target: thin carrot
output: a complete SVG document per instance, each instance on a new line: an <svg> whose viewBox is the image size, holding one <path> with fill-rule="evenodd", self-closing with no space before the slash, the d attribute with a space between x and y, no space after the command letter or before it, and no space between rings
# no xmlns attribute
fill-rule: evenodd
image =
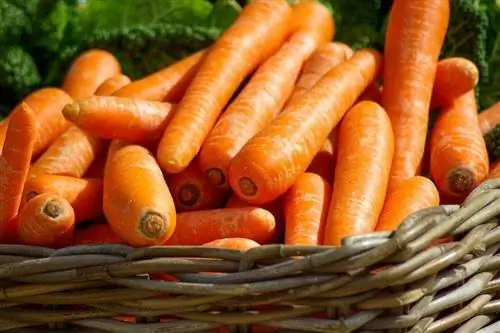
<svg viewBox="0 0 500 333"><path fill-rule="evenodd" d="M435 79L431 103L432 107L430 108L444 107L448 106L456 99L469 91L474 89L478 83L479 79L479 71L476 65L471 61L465 58L459 57L454 57L441 60L437 66Z"/></svg>
<svg viewBox="0 0 500 333"><path fill-rule="evenodd" d="M131 82L130 78L127 76L123 74L118 74L103 82L98 88L95 93L95 95L100 96L108 96L113 94L119 90L120 89L130 84Z"/></svg>
<svg viewBox="0 0 500 333"><path fill-rule="evenodd" d="M288 190L283 199L283 210L285 214L286 227L285 228L285 239L283 243L293 245L321 245L323 238L323 233L331 198L331 185L319 175L306 172L300 176L293 186Z"/></svg>
<svg viewBox="0 0 500 333"><path fill-rule="evenodd" d="M477 108L474 90L472 90L457 99L450 105L442 110L433 128L430 144L430 170L432 178L440 192L450 196L465 198L474 188L486 178L489 172L489 159L484 140L478 123Z"/></svg>
<svg viewBox="0 0 500 333"><path fill-rule="evenodd" d="M41 174L31 178L26 181L24 188L21 206L26 205L28 201L37 196L46 193L55 194L64 198L71 204L74 210L76 222L88 221L98 216L102 213L102 207L103 185L101 179L87 179L56 175Z"/></svg>
<svg viewBox="0 0 500 333"><path fill-rule="evenodd" d="M24 207L19 216L19 228L18 230L20 239L24 244L52 247L64 245L71 239L75 223L75 217L73 209L67 200L59 196L51 194L42 194L33 199Z"/></svg>
<svg viewBox="0 0 500 333"><path fill-rule="evenodd" d="M489 179L496 178L500 178L500 161L497 161L490 164L490 170L489 174L487 178Z"/></svg>
<svg viewBox="0 0 500 333"><path fill-rule="evenodd" d="M96 49L91 49L79 55L72 63L64 80L62 87L73 99L80 99L94 95L99 86L111 77L118 75L121 71L120 65L117 59L110 53L104 50Z"/></svg>
<svg viewBox="0 0 500 333"><path fill-rule="evenodd" d="M496 103L487 109L480 112L478 117L479 119L479 123L481 131L484 135L488 133L498 125L500 124L500 102Z"/></svg>
<svg viewBox="0 0 500 333"><path fill-rule="evenodd" d="M331 13L325 6L315 1L307 1L294 6L293 21L301 21L301 29L297 30L275 55L271 56L256 72L240 94L221 116L203 144L199 154L200 166L212 183L223 188L229 188L228 179L228 172L232 159L249 140L269 124L282 109L293 88L303 63L314 51L318 46L333 38L334 26Z"/></svg>
<svg viewBox="0 0 500 333"><path fill-rule="evenodd" d="M181 99L199 68L202 60L207 51L201 50L161 70L143 78L132 82L126 86L120 89L113 94L114 96L125 97L136 99L154 101L162 101L174 103L178 103Z"/></svg>
<svg viewBox="0 0 500 333"><path fill-rule="evenodd" d="M420 176L416 176L407 179L401 182L388 192L385 203L376 228L377 231L389 231L397 229L402 221L411 214L419 210L439 205L439 193L433 182L427 178Z"/></svg>
<svg viewBox="0 0 500 333"><path fill-rule="evenodd" d="M0 160L0 232L4 223L12 219L17 215L19 210L24 184L27 178L31 158L35 139L36 123L34 113L27 104L23 102L14 111L10 118L5 141Z"/></svg>
<svg viewBox="0 0 500 333"><path fill-rule="evenodd" d="M243 238L222 238L224 239L219 239L203 244L203 246L209 247L222 248L233 249L235 250L246 251L252 248L259 247L260 244L251 239Z"/></svg>
<svg viewBox="0 0 500 333"><path fill-rule="evenodd" d="M334 68L329 72L306 94L294 104L290 105L268 126L251 139L234 158L230 168L229 175L230 184L234 192L245 200L253 204L265 203L276 199L290 188L296 180L307 168L323 144L329 134L342 118L345 113L370 83L377 77L381 67L381 56L378 52L371 50L360 50L354 54L350 60Z"/></svg>
<svg viewBox="0 0 500 333"><path fill-rule="evenodd" d="M135 143L144 143L158 140L161 136L167 125L174 113L174 109L171 104L167 103L136 100L122 97L106 96L95 96L79 100L65 106L63 113L65 117L79 127L103 138L123 140Z"/></svg>
<svg viewBox="0 0 500 333"><path fill-rule="evenodd" d="M203 172L198 165L197 160L196 160L180 173L167 176L167 184L172 194L176 209L177 212L212 209L222 207L226 199L226 191L219 189L208 180Z"/></svg>
<svg viewBox="0 0 500 333"><path fill-rule="evenodd" d="M329 135L323 144L321 148L315 156L310 164L307 169L308 172L314 173L322 177L331 184L332 184L334 176L336 160L337 153L336 148L337 139L338 135L337 136L338 132L335 128Z"/></svg>
<svg viewBox="0 0 500 333"><path fill-rule="evenodd" d="M245 77L249 74L261 63L277 51L291 32L291 8L285 0L254 0L246 6L236 20L222 35L211 48L201 65L164 134L158 147L157 158L162 169L167 173L177 173L185 169L198 153L204 141L215 123L222 110Z"/></svg>
<svg viewBox="0 0 500 333"><path fill-rule="evenodd" d="M176 219L174 203L162 173L154 158L149 151L142 147L135 145L125 145L115 151L109 159L105 168L104 181L103 207L105 215L110 225L117 235L129 244L135 246L144 246L164 243L172 234L176 226Z"/></svg>
<svg viewBox="0 0 500 333"><path fill-rule="evenodd" d="M243 207L241 208L226 208L210 210L188 212L177 214L177 226L172 236L166 243L168 245L201 245L222 238L233 238L238 237L251 239L259 243L263 244L270 240L274 232L275 222L273 215L268 211L264 209L255 207Z"/></svg>
<svg viewBox="0 0 500 333"><path fill-rule="evenodd" d="M441 0L414 0L412 1L394 1L389 18L385 41L384 54L385 61L384 74L384 84L382 94L381 105L388 112L394 130L395 140L395 149L392 166L389 187L401 180L416 175L424 153L432 92L438 60L448 26L450 7L449 1Z"/></svg>
<svg viewBox="0 0 500 333"><path fill-rule="evenodd" d="M77 245L104 244L126 244L120 237L119 238L110 226L106 223L101 224L93 224L88 227L83 229L79 229L75 230L73 237L70 244Z"/></svg>

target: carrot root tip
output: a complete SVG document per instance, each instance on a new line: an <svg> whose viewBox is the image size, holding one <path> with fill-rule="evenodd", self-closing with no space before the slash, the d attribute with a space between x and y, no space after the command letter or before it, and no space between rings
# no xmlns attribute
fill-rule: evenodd
<svg viewBox="0 0 500 333"><path fill-rule="evenodd" d="M185 184L180 187L178 194L179 201L182 205L187 206L193 206L199 201L201 194L199 187L194 184Z"/></svg>
<svg viewBox="0 0 500 333"><path fill-rule="evenodd" d="M450 172L448 176L448 185L451 192L458 194L462 194L470 192L473 188L474 184L474 176L473 172L466 168L457 168Z"/></svg>
<svg viewBox="0 0 500 333"><path fill-rule="evenodd" d="M239 188L243 195L248 196L254 196L257 192L258 189L256 184L249 178L248 177L244 177L239 179Z"/></svg>
<svg viewBox="0 0 500 333"><path fill-rule="evenodd" d="M43 209L43 213L47 216L53 219L56 219L63 214L63 209L58 205L56 200L50 200L44 205Z"/></svg>
<svg viewBox="0 0 500 333"><path fill-rule="evenodd" d="M165 234L166 230L166 222L165 218L161 215L157 213L153 212L147 212L140 221L139 226L139 231L145 236L149 238L156 238L161 237Z"/></svg>
<svg viewBox="0 0 500 333"><path fill-rule="evenodd" d="M214 185L219 186L224 185L226 182L226 178L223 171L217 168L211 168L206 171L207 177Z"/></svg>

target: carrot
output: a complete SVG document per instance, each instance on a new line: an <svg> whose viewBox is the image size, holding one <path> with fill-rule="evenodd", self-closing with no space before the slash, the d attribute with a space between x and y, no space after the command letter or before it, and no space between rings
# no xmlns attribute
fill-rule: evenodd
<svg viewBox="0 0 500 333"><path fill-rule="evenodd" d="M167 127L158 147L157 158L160 165L166 173L178 173L187 167L198 153L203 142L214 125L222 110L245 77L249 74L261 63L277 51L291 32L291 9L285 0L254 0L246 6L236 20L222 35L214 44L200 66L197 74L192 81L171 122Z"/></svg>
<svg viewBox="0 0 500 333"><path fill-rule="evenodd" d="M401 182L387 193L386 200L376 228L377 231L389 231L397 229L402 221L411 214L422 209L439 205L439 193L433 182L427 178L420 176L416 176L407 179Z"/></svg>
<svg viewBox="0 0 500 333"><path fill-rule="evenodd" d="M36 125L34 113L26 103L22 102L19 107L15 109L10 118L5 141L0 160L0 232L5 223L18 215L24 184L26 181L33 149L35 137Z"/></svg>
<svg viewBox="0 0 500 333"><path fill-rule="evenodd" d="M73 99L80 99L94 95L99 86L109 79L121 73L120 65L117 59L110 53L104 50L96 49L92 49L82 53L73 61L63 82L62 89L68 93Z"/></svg>
<svg viewBox="0 0 500 333"><path fill-rule="evenodd" d="M55 194L66 199L72 206L75 213L75 219L76 223L93 219L102 213L102 205L103 185L101 179L88 179L65 176L44 174L40 174L27 180L24 187L21 206L25 206L32 198L45 193Z"/></svg>
<svg viewBox="0 0 500 333"><path fill-rule="evenodd" d="M178 212L219 208L223 205L226 199L226 192L216 187L206 178L204 173L199 167L196 160L180 173L167 176L167 184L172 194L177 213Z"/></svg>
<svg viewBox="0 0 500 333"><path fill-rule="evenodd" d="M126 244L120 237L119 238L110 226L106 223L101 224L93 224L88 227L83 229L79 229L75 230L73 237L70 244L77 245L102 244Z"/></svg>
<svg viewBox="0 0 500 333"><path fill-rule="evenodd" d="M79 127L103 138L123 140L136 143L142 143L154 141L159 139L171 118L174 110L171 104L166 103L134 100L128 98L109 96L95 96L79 100L65 106L63 113L65 117Z"/></svg>
<svg viewBox="0 0 500 333"><path fill-rule="evenodd" d="M7 131L8 125L8 119L4 119L0 121L0 151L1 153L2 148L3 147Z"/></svg>
<svg viewBox="0 0 500 333"><path fill-rule="evenodd" d="M132 82L114 93L114 96L153 101L162 101L174 103L178 103L181 99L196 73L200 65L203 58L207 51L201 50L161 70L143 78Z"/></svg>
<svg viewBox="0 0 500 333"><path fill-rule="evenodd" d="M440 60L437 67L431 103L432 107L430 108L445 107L452 103L456 99L462 95L475 88L479 80L479 71L476 65L471 61L465 58L459 57L454 57Z"/></svg>
<svg viewBox="0 0 500 333"><path fill-rule="evenodd" d="M474 90L472 90L457 99L449 106L442 110L433 128L430 144L430 170L432 178L441 192L451 196L463 198L488 176L489 170L489 159L484 140L478 123L477 108Z"/></svg>
<svg viewBox="0 0 500 333"><path fill-rule="evenodd" d="M106 165L104 177L104 190L103 205L104 213L110 225L117 235L129 244L135 246L142 246L162 244L171 236L176 226L176 220L174 203L162 173L153 156L145 148L135 145L123 145L113 152Z"/></svg>
<svg viewBox="0 0 500 333"><path fill-rule="evenodd" d="M98 88L95 93L95 95L100 96L107 96L111 95L120 89L126 86L131 83L131 81L129 77L123 74L118 74L103 82Z"/></svg>
<svg viewBox="0 0 500 333"><path fill-rule="evenodd" d="M329 135L323 144L323 145L319 151L315 156L310 164L307 169L308 172L314 173L321 176L328 182L332 184L334 176L336 160L336 150L337 134L338 132L334 129Z"/></svg>
<svg viewBox="0 0 500 333"><path fill-rule="evenodd" d="M416 175L423 156L426 138L431 98L438 60L448 25L450 6L449 1L439 0L415 0L411 1L394 1L389 18L385 41L384 54L385 61L384 74L384 84L382 93L381 104L388 114L391 120L395 137L395 148L390 178L389 187L398 181Z"/></svg>
<svg viewBox="0 0 500 333"><path fill-rule="evenodd" d="M42 194L33 199L24 207L19 216L19 228L18 230L20 239L24 244L52 247L64 245L71 239L75 223L75 217L73 209L67 200L59 196L52 194Z"/></svg>
<svg viewBox="0 0 500 333"><path fill-rule="evenodd" d="M299 21L304 28L297 30L275 55L269 58L257 71L249 82L235 100L222 115L204 142L199 154L199 161L202 169L212 183L223 188L229 188L227 178L230 165L233 158L248 141L270 123L282 109L292 90L303 63L314 51L318 46L333 38L333 21L330 11L321 4L315 1L307 1L295 6L294 10L293 21Z"/></svg>
<svg viewBox="0 0 500 333"><path fill-rule="evenodd" d="M483 135L488 133L498 125L500 124L500 102L497 103L479 113L479 123L481 131Z"/></svg>
<svg viewBox="0 0 500 333"><path fill-rule="evenodd" d="M286 192L306 169L320 149L329 134L363 91L378 75L381 65L381 56L378 52L370 50L360 50L348 61L334 68L329 72L306 94L294 104L290 105L265 128L250 140L234 158L229 171L229 179L231 187L236 194L252 204L257 204L273 201Z"/></svg>
<svg viewBox="0 0 500 333"><path fill-rule="evenodd" d="M260 244L251 239L243 238L222 238L224 239L219 239L203 244L203 246L209 247L222 248L233 249L242 251L246 251L252 248L261 246Z"/></svg>
<svg viewBox="0 0 500 333"><path fill-rule="evenodd" d="M226 208L210 210L188 212L177 214L177 226L171 238L164 244L169 245L201 245L222 238L247 238L263 244L270 240L274 232L275 222L273 215L268 211L264 209L255 207L244 207L240 208Z"/></svg>
<svg viewBox="0 0 500 333"><path fill-rule="evenodd" d="M312 173L303 173L285 195L283 199L283 210L285 214L286 227L285 232L285 244L296 245L320 245L323 239L324 224L326 220L331 197L331 185L319 175Z"/></svg>
<svg viewBox="0 0 500 333"><path fill-rule="evenodd" d="M361 95L358 99L358 102L365 101L370 101L378 103L380 103L381 98L382 94L382 89L375 83L371 84L367 88Z"/></svg>
<svg viewBox="0 0 500 333"><path fill-rule="evenodd" d="M500 178L500 161L497 161L490 164L490 170L489 174L487 178L489 179L496 178Z"/></svg>
<svg viewBox="0 0 500 333"><path fill-rule="evenodd" d="M337 42L331 42L318 48L309 58L304 64L298 80L290 97L287 102L288 105L295 103L304 93L310 89L329 71L333 68L352 57L353 51L348 45Z"/></svg>

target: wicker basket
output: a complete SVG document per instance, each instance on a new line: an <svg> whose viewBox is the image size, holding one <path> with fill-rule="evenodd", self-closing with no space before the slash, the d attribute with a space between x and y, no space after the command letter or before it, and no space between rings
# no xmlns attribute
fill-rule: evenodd
<svg viewBox="0 0 500 333"><path fill-rule="evenodd" d="M467 198L462 206L442 206L420 211L407 218L396 232L366 234L345 239L342 248L268 245L245 252L197 247L154 247L134 249L124 245L79 246L55 250L37 247L10 245L0 245L0 274L2 287L0 309L0 331L19 332L82 332L146 333L235 332L270 332L270 326L277 332L436 332L483 333L500 332L500 302L494 295L500 288L500 279L495 279L500 266L500 226L496 216L500 215L500 180L492 180L481 185ZM152 279L150 275L156 273L169 274L170 279ZM435 242L447 236L453 237L444 243ZM123 320L123 316L136 319L132 322Z"/></svg>

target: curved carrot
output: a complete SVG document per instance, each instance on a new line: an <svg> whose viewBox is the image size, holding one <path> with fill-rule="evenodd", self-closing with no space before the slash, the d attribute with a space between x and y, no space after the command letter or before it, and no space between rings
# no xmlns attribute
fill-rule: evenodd
<svg viewBox="0 0 500 333"><path fill-rule="evenodd" d="M162 173L153 156L145 148L135 145L125 145L115 151L109 159L105 168L103 204L104 213L110 225L117 235L129 244L135 246L144 246L162 244L171 236L176 226L176 220L174 203Z"/></svg>
<svg viewBox="0 0 500 333"><path fill-rule="evenodd" d="M293 245L320 245L323 240L323 233L331 198L331 185L319 175L312 173L303 173L285 195L283 199L283 210L285 214L286 227L285 228L285 239L283 243Z"/></svg>
<svg viewBox="0 0 500 333"><path fill-rule="evenodd" d="M338 158L335 173L335 181L329 210L324 232L324 244L340 246L343 237L374 231L385 200L394 148L394 138L390 121L384 109L374 102L365 101L357 104L346 114L340 126L338 142Z"/></svg>
<svg viewBox="0 0 500 333"><path fill-rule="evenodd" d="M52 247L64 245L71 239L75 223L75 217L72 206L62 197L52 194L42 194L33 199L24 207L19 216L19 223L18 230L20 239L24 244Z"/></svg>
<svg viewBox="0 0 500 333"><path fill-rule="evenodd" d="M121 73L121 68L117 59L110 53L104 50L96 49L92 49L82 53L73 61L63 82L62 89L68 93L73 99L80 99L94 95L101 84L110 78Z"/></svg>
<svg viewBox="0 0 500 333"><path fill-rule="evenodd" d="M334 68L329 72L295 104L290 105L265 128L250 140L234 158L230 168L229 175L230 184L234 192L245 200L253 204L265 203L276 199L292 186L300 174L304 172L322 146L329 134L342 118L344 114L369 84L377 77L381 67L381 56L378 52L371 50L360 50L354 54L350 60Z"/></svg>
<svg viewBox="0 0 500 333"><path fill-rule="evenodd" d="M167 178L167 184L172 194L177 212L208 209L219 208L224 204L226 197L226 192L218 188L208 180L203 172L199 167L196 160L184 170L177 174L169 175Z"/></svg>
<svg viewBox="0 0 500 333"><path fill-rule="evenodd" d="M480 112L478 116L480 128L483 135L488 133L498 125L500 124L500 102L496 103L487 109Z"/></svg>
<svg viewBox="0 0 500 333"><path fill-rule="evenodd" d="M336 150L337 137L338 132L335 128L329 135L323 144L321 148L315 156L310 164L307 169L308 172L314 173L322 177L331 184L332 184L334 177L336 158L337 151Z"/></svg>
<svg viewBox="0 0 500 333"><path fill-rule="evenodd" d="M387 193L386 200L376 228L377 231L391 231L397 229L402 221L411 214L422 209L439 205L439 193L433 182L427 178L420 176L416 176L407 179L401 182Z"/></svg>
<svg viewBox="0 0 500 333"><path fill-rule="evenodd" d="M136 143L144 143L158 140L174 114L172 105L168 103L133 100L128 98L109 96L95 96L79 100L65 106L63 113L65 117L79 127L103 138L123 140Z"/></svg>
<svg viewBox="0 0 500 333"><path fill-rule="evenodd" d="M126 244L120 237L119 238L107 222L100 224L93 224L88 227L82 229L78 229L74 231L73 237L70 244L77 245L104 244Z"/></svg>
<svg viewBox="0 0 500 333"><path fill-rule="evenodd" d="M449 106L442 110L433 128L430 144L430 173L438 189L445 195L463 198L486 178L489 172L489 159L485 143L478 123L477 108L474 90L472 90L457 99Z"/></svg>
<svg viewBox="0 0 500 333"><path fill-rule="evenodd" d="M4 224L15 217L18 213L22 197L23 187L27 177L33 149L35 137L36 125L34 113L26 103L22 102L19 107L14 110L10 117L9 124L4 145L0 159L0 234Z"/></svg>
<svg viewBox="0 0 500 333"><path fill-rule="evenodd" d="M181 99L199 68L202 60L207 51L201 50L161 70L143 78L132 82L126 86L120 89L113 94L114 96L125 97L136 99L154 101L162 101L174 103L178 103Z"/></svg>
<svg viewBox="0 0 500 333"><path fill-rule="evenodd" d="M292 90L303 63L314 51L318 46L333 38L333 20L330 11L323 5L315 1L307 1L294 6L293 21L301 22L299 28L275 55L271 56L257 71L243 90L221 116L203 144L199 154L200 166L212 183L223 188L229 188L228 179L228 172L232 159L249 140L271 122L282 109Z"/></svg>
<svg viewBox="0 0 500 333"><path fill-rule="evenodd" d="M489 179L496 178L500 178L500 161L497 161L490 164L490 171L487 178Z"/></svg>
<svg viewBox="0 0 500 333"><path fill-rule="evenodd" d="M389 187L398 181L416 175L424 153L427 131L430 104L438 60L448 26L450 7L449 1L439 0L414 0L410 1L394 1L389 17L384 50L384 80L381 103L391 119L395 137L395 148Z"/></svg>
<svg viewBox="0 0 500 333"><path fill-rule="evenodd" d="M238 237L251 239L259 243L263 244L270 240L274 233L275 223L273 215L268 211L264 209L255 207L243 207L241 208L228 208L200 211L188 212L177 214L177 226L171 238L164 244L169 245L201 245L222 238L233 238Z"/></svg>
<svg viewBox="0 0 500 333"><path fill-rule="evenodd" d="M203 246L209 247L222 248L232 249L242 251L246 251L252 248L261 246L260 244L251 239L243 238L225 238L219 239L203 244Z"/></svg>
<svg viewBox="0 0 500 333"><path fill-rule="evenodd" d="M49 193L57 195L66 199L72 206L75 213L75 220L77 223L93 219L99 216L102 212L102 207L103 185L101 179L86 179L64 176L43 174L28 179L25 184L21 203L21 207L25 206L28 201L41 194Z"/></svg>
<svg viewBox="0 0 500 333"><path fill-rule="evenodd" d="M100 96L108 96L114 94L115 92L131 83L131 81L129 77L123 74L118 74L103 82L98 88L95 93L95 95Z"/></svg>
<svg viewBox="0 0 500 333"><path fill-rule="evenodd" d="M157 157L159 164L166 173L178 173L187 167L198 153L203 142L206 138L224 107L245 77L249 74L261 63L278 50L291 31L291 9L285 0L255 0L247 5L236 20L211 47L181 102L172 120L168 126L158 146Z"/></svg>

